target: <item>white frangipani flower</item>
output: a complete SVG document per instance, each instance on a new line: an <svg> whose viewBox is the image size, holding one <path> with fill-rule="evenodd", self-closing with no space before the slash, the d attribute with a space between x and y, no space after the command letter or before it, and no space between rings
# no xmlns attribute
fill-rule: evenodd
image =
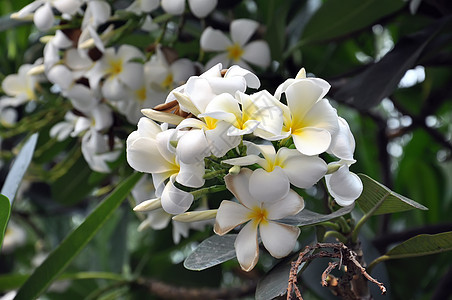
<svg viewBox="0 0 452 300"><path fill-rule="evenodd" d="M338 119L336 111L330 104L328 100L323 98L326 94L329 88L329 84L321 79L317 79L306 78L297 80L289 85L284 91L287 101L287 106L280 104L279 107L283 110L284 122L282 136L291 135L297 150L306 155L317 155L327 150L330 146L332 138L338 129Z"/></svg>
<svg viewBox="0 0 452 300"><path fill-rule="evenodd" d="M198 18L204 18L214 10L217 4L217 0L188 0L189 5L190 9L194 15ZM161 6L165 12L174 15L181 15L185 10L185 0L161 0Z"/></svg>
<svg viewBox="0 0 452 300"><path fill-rule="evenodd" d="M136 59L140 59L144 60L144 54L137 48L130 45L121 45L117 51L113 48L106 49L101 59L97 61L92 69L87 74L91 87L94 88L98 86L99 82L102 78L105 78L101 89L104 97L110 100L123 100L126 94L125 92L125 88L137 89L143 84L143 64L131 60Z"/></svg>
<svg viewBox="0 0 452 300"><path fill-rule="evenodd" d="M58 141L62 141L69 137L73 131L79 117L70 111L69 111L65 114L64 118L65 120L56 124L51 128L49 133L50 137L57 139Z"/></svg>
<svg viewBox="0 0 452 300"><path fill-rule="evenodd" d="M82 22L81 30L85 30L89 25L95 29L100 25L106 22L110 18L111 14L111 9L110 5L107 1L99 0L91 0L87 1L87 5Z"/></svg>
<svg viewBox="0 0 452 300"><path fill-rule="evenodd" d="M181 190L174 185L175 181L188 187L201 187L204 183L204 162L199 162L195 164L186 164L179 161L174 153L169 150L169 139L174 135L174 129L168 130L164 130L154 122L147 118L141 118L138 124L138 130L131 133L127 140L127 160L130 166L138 171L152 174L154 185L156 188L156 196L160 197L163 209L170 214L177 214L185 212L191 205L193 201L193 195ZM169 181L165 185L164 181L169 178Z"/></svg>
<svg viewBox="0 0 452 300"><path fill-rule="evenodd" d="M11 97L6 97L2 98L2 106L18 106L28 101L32 100L36 100L35 89L38 83L38 78L33 75L29 75L28 72L36 66L29 64L25 64L19 67L18 74L11 74L5 77L2 83L2 88L5 93Z"/></svg>
<svg viewBox="0 0 452 300"><path fill-rule="evenodd" d="M259 40L248 43L249 40L257 29L259 25L257 22L249 19L237 19L231 22L230 28L231 40L224 33L219 30L216 30L210 27L206 28L202 34L200 41L201 48L205 51L220 51L224 52L215 56L206 64L207 69L217 63L221 63L225 66L236 64L250 70L248 63L264 68L268 67L271 61L270 50L268 44L263 40Z"/></svg>
<svg viewBox="0 0 452 300"><path fill-rule="evenodd" d="M117 137L113 142L113 149L110 146L109 136L101 133L97 131L92 127L88 132L85 133L82 139L81 146L82 153L85 160L93 171L104 173L110 173L111 171L108 162L112 162L116 160L121 153L122 143Z"/></svg>
<svg viewBox="0 0 452 300"><path fill-rule="evenodd" d="M124 10L132 12L138 15L140 15L144 13L149 13L154 10L158 8L160 4L158 0L135 0Z"/></svg>
<svg viewBox="0 0 452 300"><path fill-rule="evenodd" d="M288 225L277 222L278 220L291 215L295 215L304 208L304 201L298 194L291 190L285 195L268 202L262 202L258 195L256 195L249 189L252 172L251 170L244 168L236 175L227 175L225 178L226 186L234 195L238 199L239 203L225 200L221 203L216 216L216 222L214 228L215 233L223 235L230 231L237 226L248 222L240 231L235 242L235 247L237 258L243 270L248 271L254 268L258 260L259 255L258 236L258 228L263 245L274 258L281 258L289 254L293 249L300 232L298 227Z"/></svg>
<svg viewBox="0 0 452 300"><path fill-rule="evenodd" d="M290 149L283 147L276 152L273 145L256 145L251 143L247 143L248 153L253 152L257 152L261 153L263 157L252 154L242 157L224 160L221 162L233 165L244 166L252 165L256 163L260 165L263 169L256 169L250 177L250 191L263 202L273 201L279 195L284 195L288 193L291 184L297 187L306 189L311 187L325 175L327 170L327 165L323 160L316 156L305 156L295 149Z"/></svg>
<svg viewBox="0 0 452 300"><path fill-rule="evenodd" d="M44 31L50 29L53 25L55 21L54 14L52 10L54 8L60 12L66 14L71 15L75 14L82 4L82 1L78 0L37 0L24 7L19 11L11 16L12 18L19 19L25 19L32 15L34 23L39 30Z"/></svg>

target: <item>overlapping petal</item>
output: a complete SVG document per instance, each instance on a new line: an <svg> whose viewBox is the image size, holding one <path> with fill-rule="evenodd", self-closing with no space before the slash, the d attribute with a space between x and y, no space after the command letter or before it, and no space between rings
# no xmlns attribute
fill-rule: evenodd
<svg viewBox="0 0 452 300"><path fill-rule="evenodd" d="M257 235L257 226L252 222L248 222L241 230L236 239L234 244L235 246L237 258L241 267L245 271L249 271L254 268L258 261L259 255L259 251Z"/></svg>
<svg viewBox="0 0 452 300"><path fill-rule="evenodd" d="M233 201L223 200L219 206L216 218L216 222L214 228L215 233L219 235L224 235L237 226L246 222L250 220L249 215L251 210L242 205Z"/></svg>
<svg viewBox="0 0 452 300"><path fill-rule="evenodd" d="M262 242L265 247L273 257L277 258L281 258L287 256L294 248L298 237L300 233L300 229L297 227L279 223L270 221L268 223L264 224L261 223L259 229Z"/></svg>

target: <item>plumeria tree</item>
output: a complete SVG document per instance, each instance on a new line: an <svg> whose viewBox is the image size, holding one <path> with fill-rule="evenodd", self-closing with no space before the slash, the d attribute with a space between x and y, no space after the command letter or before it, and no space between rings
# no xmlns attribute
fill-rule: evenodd
<svg viewBox="0 0 452 300"><path fill-rule="evenodd" d="M220 299L228 298L369 299L388 296L393 298L447 299L451 253L439 254L452 249L450 162L450 92L450 32L452 8L444 1L365 1L161 0L38 0L1 2L0 37L6 52L1 56L0 153L3 185L0 198L0 287L1 299L123 298Z"/></svg>

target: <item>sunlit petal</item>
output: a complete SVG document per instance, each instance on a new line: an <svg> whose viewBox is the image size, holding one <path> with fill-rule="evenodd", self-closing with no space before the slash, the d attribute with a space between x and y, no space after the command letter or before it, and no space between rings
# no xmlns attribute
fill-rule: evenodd
<svg viewBox="0 0 452 300"><path fill-rule="evenodd" d="M203 32L201 36L200 41L201 48L205 50L206 51L224 51L232 44L228 37L222 32L222 31L214 29L211 27L207 27Z"/></svg>
<svg viewBox="0 0 452 300"><path fill-rule="evenodd" d="M177 188L174 184L175 179L176 175L172 175L169 181L166 185L161 197L162 207L167 213L175 215L178 214L183 213L188 210L192 203L194 198L192 194L188 193Z"/></svg>
<svg viewBox="0 0 452 300"><path fill-rule="evenodd" d="M228 189L239 201L240 203L249 208L259 207L261 203L251 196L249 189L249 183L250 177L253 173L250 169L242 168L239 174L233 175L229 174L224 177L225 182Z"/></svg>
<svg viewBox="0 0 452 300"><path fill-rule="evenodd" d="M256 169L250 177L249 182L249 190L252 197L260 202L264 203L278 200L286 196L290 188L290 184L288 178L280 167L275 167L273 171L269 172L262 169Z"/></svg>
<svg viewBox="0 0 452 300"><path fill-rule="evenodd" d="M250 219L248 215L252 212L249 209L242 205L233 201L223 200L220 205L217 212L215 225L214 228L214 232L219 235L224 235L237 226L244 223Z"/></svg>
<svg viewBox="0 0 452 300"><path fill-rule="evenodd" d="M289 216L294 215L301 211L305 206L303 198L301 196L291 189L287 195L287 196L277 201L266 203L264 205L265 209L269 212L267 218L270 220L277 220Z"/></svg>
<svg viewBox="0 0 452 300"><path fill-rule="evenodd" d="M306 155L317 155L326 151L330 145L331 139L331 134L327 130L313 127L307 127L292 133L292 137L297 150Z"/></svg>
<svg viewBox="0 0 452 300"><path fill-rule="evenodd" d="M235 246L237 258L241 267L245 271L249 271L254 268L258 261L259 255L259 251L257 235L257 226L252 222L250 222L242 228L235 241Z"/></svg>
<svg viewBox="0 0 452 300"><path fill-rule="evenodd" d="M241 46L245 45L254 33L258 27L259 23L253 20L247 19L237 19L232 22L231 21L230 29L231 37L234 43L236 43Z"/></svg>

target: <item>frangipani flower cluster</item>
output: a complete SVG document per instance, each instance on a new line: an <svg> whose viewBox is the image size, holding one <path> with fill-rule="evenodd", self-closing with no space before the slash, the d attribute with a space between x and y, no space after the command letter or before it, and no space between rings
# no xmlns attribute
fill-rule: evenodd
<svg viewBox="0 0 452 300"><path fill-rule="evenodd" d="M236 65L224 71L220 63L198 76L189 77L187 83L172 90L164 103L152 109L142 109L144 116L138 123L138 129L127 138L127 160L135 170L152 174L155 190L155 198L144 201L136 207L136 211L150 211L161 209L168 214L174 215L173 220L189 222L215 218L214 232L223 235L242 226L235 242L236 255L241 266L246 272L253 269L259 258L259 237L270 254L276 258L284 257L292 251L300 232L299 228L281 223L280 219L296 214L304 208L304 199L291 188L309 189L324 177L329 191L338 204L344 206L351 204L360 196L363 187L359 177L349 171L349 166L355 162L353 155L355 144L353 136L346 121L338 116L336 111L325 97L330 85L320 78L307 78L303 68L295 78L284 81L273 94L265 90L249 93L248 88L257 89L261 85L258 77L248 70ZM197 197L213 190L223 185L238 201L225 200L217 207L210 206L210 210L200 210ZM326 153L336 157L337 161L327 163L319 154ZM284 96L287 104L280 101Z"/></svg>

